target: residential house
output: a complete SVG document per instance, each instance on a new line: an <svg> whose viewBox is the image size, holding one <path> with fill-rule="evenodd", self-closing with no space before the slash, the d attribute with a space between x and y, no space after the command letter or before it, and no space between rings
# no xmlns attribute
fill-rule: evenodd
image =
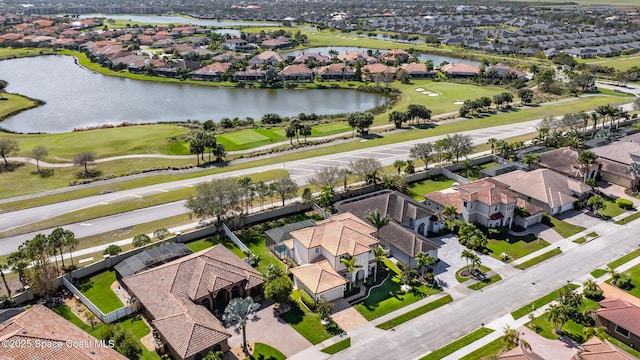
<svg viewBox="0 0 640 360"><path fill-rule="evenodd" d="M230 63L225 63L215 62L208 65L200 68L191 72L189 75L190 78L196 80L220 80L222 75L223 74L228 71L230 67Z"/></svg>
<svg viewBox="0 0 640 360"><path fill-rule="evenodd" d="M304 53L295 58L293 62L295 64L307 64L311 62L323 65L331 64L331 60L330 58L319 53L311 52L308 53Z"/></svg>
<svg viewBox="0 0 640 360"><path fill-rule="evenodd" d="M380 242L372 235L377 230L369 224L350 213L343 213L318 222L313 226L290 232L293 242L293 259L299 266L292 268L291 272L294 278L294 285L299 289L303 289L316 298L324 295L329 301L342 297L347 282L361 281L367 278L375 269L376 264L373 250ZM345 258L356 258L355 265L360 268L353 273L349 274L345 265L340 260Z"/></svg>
<svg viewBox="0 0 640 360"><path fill-rule="evenodd" d="M248 65L257 65L268 64L274 66L281 62L286 60L282 55L274 51L268 50L255 56L249 60Z"/></svg>
<svg viewBox="0 0 640 360"><path fill-rule="evenodd" d="M600 171L602 180L628 188L634 188L638 186L640 179L635 177L627 172L629 165L635 162L640 162L640 134L635 134L623 138L610 144L591 149L591 151L600 157L597 160L601 167Z"/></svg>
<svg viewBox="0 0 640 360"><path fill-rule="evenodd" d="M441 68L442 72L451 77L473 77L479 75L480 71L480 67L472 65L461 63L455 64L451 63L446 65Z"/></svg>
<svg viewBox="0 0 640 360"><path fill-rule="evenodd" d="M210 351L225 351L229 349L227 339L231 336L214 314L221 314L231 299L245 296L258 297L262 294L263 279L262 275L222 245L217 245L212 248L188 255L160 266L146 270L124 278L122 282L128 292L140 302L143 315L157 332L166 350L173 358L190 360L203 357Z"/></svg>
<svg viewBox="0 0 640 360"><path fill-rule="evenodd" d="M266 79L267 75L266 71L258 68L250 69L244 71L240 71L236 72L232 75L233 81L261 81Z"/></svg>
<svg viewBox="0 0 640 360"><path fill-rule="evenodd" d="M368 79L370 81L377 79L384 81L389 80L394 80L397 70L393 67L378 63L373 64L368 64L362 67L362 72Z"/></svg>
<svg viewBox="0 0 640 360"><path fill-rule="evenodd" d="M529 80L526 74L522 70L511 67L506 65L502 63L497 64L493 65L486 68L486 73L490 75L493 71L498 78L502 78L509 77L514 78L525 81Z"/></svg>
<svg viewBox="0 0 640 360"><path fill-rule="evenodd" d="M412 62L407 64L404 64L400 67L403 69L414 79L426 78L435 77L437 74L437 72L433 70L429 71L426 64L422 63Z"/></svg>
<svg viewBox="0 0 640 360"><path fill-rule="evenodd" d="M314 73L307 65L303 64L293 64L287 66L282 70L278 74L279 78L284 81L308 82L312 82L314 77Z"/></svg>
<svg viewBox="0 0 640 360"><path fill-rule="evenodd" d="M234 51L247 49L249 44L246 40L239 38L230 38L226 40L225 41L223 46L229 50Z"/></svg>
<svg viewBox="0 0 640 360"><path fill-rule="evenodd" d="M594 336L580 346L581 348L572 358L571 360L632 360L633 358L624 353L620 350L609 343L599 339L598 337Z"/></svg>
<svg viewBox="0 0 640 360"><path fill-rule="evenodd" d="M636 349L640 348L640 308L621 299L609 298L599 302L602 308L595 310L596 326L606 326L608 334L629 346Z"/></svg>
<svg viewBox="0 0 640 360"><path fill-rule="evenodd" d="M338 80L347 81L356 79L354 69L348 65L344 63L335 63L330 65L324 66L317 70L318 78L323 81L330 80Z"/></svg>
<svg viewBox="0 0 640 360"><path fill-rule="evenodd" d="M600 165L596 163L590 166L585 178L585 166L578 164L579 152L576 148L570 147L564 147L541 153L541 160L538 165L538 167L549 169L567 176L574 179L582 181L586 178L591 178L595 179L599 174Z"/></svg>
<svg viewBox="0 0 640 360"><path fill-rule="evenodd" d="M510 173L499 175L492 179L507 185L509 189L519 194L523 199L540 207L546 212L552 215L559 214L572 209L577 202L584 200L591 189L584 183L568 177L552 170L540 168L529 172L518 170Z"/></svg>
<svg viewBox="0 0 640 360"><path fill-rule="evenodd" d="M382 61L389 65L396 65L396 61L399 64L407 63L411 57L409 53L404 50L398 49L392 49L394 50L389 50L380 57Z"/></svg>
<svg viewBox="0 0 640 360"><path fill-rule="evenodd" d="M380 242L382 246L390 251L390 255L402 262L415 267L416 263L415 256L421 252L426 253L436 258L439 246L426 237L430 233L436 233L443 229L445 225L442 217L422 204L399 192L387 190L377 192L338 202L334 205L339 213L352 213L364 222L371 212L377 209L382 215L390 217L390 223L380 228Z"/></svg>
<svg viewBox="0 0 640 360"><path fill-rule="evenodd" d="M364 64L371 64L379 62L376 58L368 55L364 52L358 51L351 51L346 53L338 55L338 59L343 62L349 63L350 64L354 64L357 60Z"/></svg>
<svg viewBox="0 0 640 360"><path fill-rule="evenodd" d="M290 48L294 46L294 43L292 42L287 38L283 36L276 37L278 38L265 40L259 45L263 48L272 49L281 49Z"/></svg>
<svg viewBox="0 0 640 360"><path fill-rule="evenodd" d="M433 192L425 195L425 204L430 208L441 213L446 206L455 206L457 211L457 218L469 223L478 224L490 228L503 227L510 227L514 224L524 228L540 222L543 209L521 198L519 194L509 189L509 186L497 181L493 178L485 178L465 184L460 184L457 189L451 189ZM528 214L525 218L515 216L516 207L525 208Z"/></svg>
<svg viewBox="0 0 640 360"><path fill-rule="evenodd" d="M5 359L83 359L106 360L123 360L127 359L105 343L101 343L86 332L44 306L37 304L27 310L16 315L0 325L0 339L3 345L0 351L0 358ZM68 342L80 345L77 346L67 346ZM36 342L50 346L35 346ZM13 344L16 346L8 346L4 344Z"/></svg>

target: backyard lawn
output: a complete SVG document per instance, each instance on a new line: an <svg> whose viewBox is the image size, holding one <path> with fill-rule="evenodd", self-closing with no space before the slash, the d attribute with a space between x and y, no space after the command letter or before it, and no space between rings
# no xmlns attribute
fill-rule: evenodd
<svg viewBox="0 0 640 360"><path fill-rule="evenodd" d="M228 249L239 257L244 258L246 257L242 251L225 235L220 235L216 236L212 236L207 238L194 241L186 244L186 246L192 250L193 252L197 252L211 247L217 244L221 243Z"/></svg>
<svg viewBox="0 0 640 360"><path fill-rule="evenodd" d="M455 173L468 179L474 181L479 179L479 171L481 170L499 166L499 164L495 162L489 162L487 163L481 164L474 167L468 170L464 169L457 170Z"/></svg>
<svg viewBox="0 0 640 360"><path fill-rule="evenodd" d="M122 302L115 293L111 290L111 286L116 280L116 274L114 270L107 270L82 281L78 286L82 293L95 305L104 313L106 314L123 306Z"/></svg>
<svg viewBox="0 0 640 360"><path fill-rule="evenodd" d="M506 240L493 239L489 239L487 246L486 246L490 251L489 255L499 260L503 260L501 255L506 252L511 260L517 259L527 255L550 245L549 243L533 234L528 234L524 236L516 236L508 235L509 242L508 246Z"/></svg>
<svg viewBox="0 0 640 360"><path fill-rule="evenodd" d="M438 175L430 179L424 180L417 182L409 184L406 191L407 195L420 202L424 201L424 195L428 193L445 189L451 188L451 186L455 181L446 177L442 175Z"/></svg>
<svg viewBox="0 0 640 360"><path fill-rule="evenodd" d="M423 285L417 286L413 286L412 290L406 293L402 292L400 288L401 284L398 277L399 271L396 266L387 259L384 264L390 271L391 276L384 281L381 285L371 290L369 297L354 306L355 309L363 315L363 317L369 321L384 315L436 293L440 292L440 290L436 290Z"/></svg>
<svg viewBox="0 0 640 360"><path fill-rule="evenodd" d="M290 325L307 340L313 344L317 344L335 335L327 333L325 326L320 323L320 315L309 310L300 300L300 292L297 290L293 290L292 297L295 301L292 303L290 311L280 316L282 319Z"/></svg>
<svg viewBox="0 0 640 360"><path fill-rule="evenodd" d="M585 230L585 228L580 226L569 224L569 223L547 214L543 214L543 223L551 227L560 235L565 238L567 238L580 232Z"/></svg>
<svg viewBox="0 0 640 360"><path fill-rule="evenodd" d="M253 360L285 360L286 356L276 349L266 344L260 343L255 343L253 352L251 356L246 359Z"/></svg>
<svg viewBox="0 0 640 360"><path fill-rule="evenodd" d="M554 340L560 338L560 336L554 332L554 324L544 315L541 316L536 318L535 317L533 325L529 322L526 326L535 331L540 335L548 339ZM572 320L568 320L563 326L561 330L563 334L580 343L584 342L584 327L583 325ZM589 299L583 298L583 303L578 310L579 313L586 313L600 308L598 302Z"/></svg>

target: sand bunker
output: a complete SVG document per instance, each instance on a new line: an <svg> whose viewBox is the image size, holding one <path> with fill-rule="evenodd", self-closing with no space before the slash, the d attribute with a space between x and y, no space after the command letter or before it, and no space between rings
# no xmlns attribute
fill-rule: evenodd
<svg viewBox="0 0 640 360"><path fill-rule="evenodd" d="M439 96L439 94L435 93L430 93L432 94L428 94L428 96Z"/></svg>
<svg viewBox="0 0 640 360"><path fill-rule="evenodd" d="M454 104L457 105L461 105L465 103L462 101L455 101Z"/></svg>
<svg viewBox="0 0 640 360"><path fill-rule="evenodd" d="M421 93L427 95L430 94L432 93L429 91L424 91Z"/></svg>
<svg viewBox="0 0 640 360"><path fill-rule="evenodd" d="M420 92L424 91L424 89L422 88L416 88L415 91Z"/></svg>

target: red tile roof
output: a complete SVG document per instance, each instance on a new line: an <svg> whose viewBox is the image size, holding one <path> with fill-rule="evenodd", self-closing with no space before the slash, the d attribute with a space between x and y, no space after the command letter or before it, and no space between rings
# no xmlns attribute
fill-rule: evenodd
<svg viewBox="0 0 640 360"><path fill-rule="evenodd" d="M633 305L623 300L617 299L606 299L598 303L603 307L595 311L596 315L624 328L636 336L640 337L640 308Z"/></svg>

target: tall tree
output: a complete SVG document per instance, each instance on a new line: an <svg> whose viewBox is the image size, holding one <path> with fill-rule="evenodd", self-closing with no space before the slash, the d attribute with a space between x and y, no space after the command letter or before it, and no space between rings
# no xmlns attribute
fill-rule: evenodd
<svg viewBox="0 0 640 360"><path fill-rule="evenodd" d="M5 168L10 167L8 162L7 157L18 152L19 148L18 143L16 140L9 138L5 137L0 139L0 155L3 159L5 163Z"/></svg>
<svg viewBox="0 0 640 360"><path fill-rule="evenodd" d="M402 168L406 165L406 161L398 159L399 160L395 160L393 164L394 168L396 168L398 176L399 175L400 175Z"/></svg>
<svg viewBox="0 0 640 360"><path fill-rule="evenodd" d="M73 261L73 252L79 243L79 241L75 236L73 232L69 230L65 230L64 233L64 243L68 250L72 267L74 266Z"/></svg>
<svg viewBox="0 0 640 360"><path fill-rule="evenodd" d="M385 258L386 258L386 252L382 246L379 245L373 249L373 254L375 259L376 265L375 271L374 274L374 282L378 281L377 280L377 276Z"/></svg>
<svg viewBox="0 0 640 360"><path fill-rule="evenodd" d="M379 210L380 209L376 209L372 211L366 216L366 220L372 224L376 229L376 237L379 241L380 237L380 229L385 226L391 221L390 217L386 215L384 216L383 217Z"/></svg>
<svg viewBox="0 0 640 360"><path fill-rule="evenodd" d="M228 326L234 327L236 334L242 333L243 342L242 343L244 352L248 354L246 335L246 327L249 322L255 322L259 320L259 318L256 314L260 306L260 305L254 302L250 296L245 298L233 298L229 303L225 309L222 317Z"/></svg>
<svg viewBox="0 0 640 360"><path fill-rule="evenodd" d="M96 159L96 154L90 151L86 151L78 154L74 156L72 162L74 166L83 166L84 170L83 174L87 177L90 173L88 170L87 166L94 163Z"/></svg>
<svg viewBox="0 0 640 360"><path fill-rule="evenodd" d="M424 252L418 252L415 257L416 259L416 264L418 268L420 271L420 276L424 276L425 272L427 272L436 264L437 260L437 259L430 255Z"/></svg>
<svg viewBox="0 0 640 360"><path fill-rule="evenodd" d="M377 183L375 178L382 167L381 163L377 159L369 158L361 158L357 160L350 162L349 166L352 172L357 175L360 179L362 181L369 183L369 180L374 179L373 184Z"/></svg>
<svg viewBox="0 0 640 360"><path fill-rule="evenodd" d="M466 266L468 269L469 265L469 261L475 256L476 256L474 252L473 251L468 249L464 249L461 253L461 258L465 259L466 261Z"/></svg>
<svg viewBox="0 0 640 360"><path fill-rule="evenodd" d="M594 211L598 213L602 210L606 208L606 204L604 198L597 194L590 197L587 202L587 205L591 207Z"/></svg>
<svg viewBox="0 0 640 360"><path fill-rule="evenodd" d="M234 178L222 178L220 179L214 179L209 182L203 183L196 186L196 195L188 199L185 205L196 217L200 218L215 217L217 225L221 225L226 219L230 211L239 211L243 208L240 203L242 193L236 179Z"/></svg>
<svg viewBox="0 0 640 360"><path fill-rule="evenodd" d="M389 117L389 122L393 122L396 128L398 129L402 128L402 124L408 120L408 118L407 113L400 111L393 111L388 115Z"/></svg>
<svg viewBox="0 0 640 360"><path fill-rule="evenodd" d="M410 104L407 109L407 115L409 120L413 120L418 119L418 121L423 120L427 120L427 121L431 120L432 112L431 110L427 108L423 105L417 104Z"/></svg>
<svg viewBox="0 0 640 360"><path fill-rule="evenodd" d="M633 163L629 164L627 169L626 172L633 176L634 180L639 178L640 176L640 162L636 162L634 161Z"/></svg>
<svg viewBox="0 0 640 360"><path fill-rule="evenodd" d="M488 139L487 144L489 144L491 148L491 153L493 154L495 150L496 144L498 141L498 139L494 137Z"/></svg>
<svg viewBox="0 0 640 360"><path fill-rule="evenodd" d="M449 228L452 232L454 229L454 222L455 218L457 215L457 208L453 205L448 205L447 207L446 205L442 212L442 215L446 217L448 222Z"/></svg>
<svg viewBox="0 0 640 360"><path fill-rule="evenodd" d="M298 190L298 185L288 176L274 180L272 184L273 184L275 192L279 195L282 201L282 206L285 206L285 201L294 197Z"/></svg>
<svg viewBox="0 0 640 360"><path fill-rule="evenodd" d="M266 283L264 290L264 294L267 299L271 301L281 305L289 302L291 298L291 294L293 289L293 285L291 281L288 276L284 275L270 281Z"/></svg>
<svg viewBox="0 0 640 360"><path fill-rule="evenodd" d="M49 245L54 251L59 253L61 259L63 270L65 267L63 255L63 250L65 246L65 231L62 227L58 227L53 230L48 236Z"/></svg>
<svg viewBox="0 0 640 360"><path fill-rule="evenodd" d="M48 150L45 147L41 146L37 146L32 149L31 156L35 161L36 159L37 172L40 173L39 162L40 161L44 159L48 154Z"/></svg>
<svg viewBox="0 0 640 360"><path fill-rule="evenodd" d="M582 165L584 168L584 182L588 178L590 166L596 162L598 158L598 156L594 153L590 151L582 151L579 155L577 160L578 164Z"/></svg>
<svg viewBox="0 0 640 360"><path fill-rule="evenodd" d="M10 268L10 266L8 264L4 263L0 263L0 277L1 277L8 295L10 298L11 296L11 290L6 280L5 275L5 271L9 270Z"/></svg>
<svg viewBox="0 0 640 360"><path fill-rule="evenodd" d="M410 150L410 157L415 159L419 159L423 161L425 165L425 171L428 167L428 164L431 159L433 155L433 144L429 142L425 143L419 143L414 145Z"/></svg>
<svg viewBox="0 0 640 360"><path fill-rule="evenodd" d="M327 186L334 188L338 186L342 176L342 168L335 166L326 166L316 170L312 176L308 178L307 183L321 188Z"/></svg>
<svg viewBox="0 0 640 360"><path fill-rule="evenodd" d="M264 181L260 180L255 186L255 190L258 195L260 202L261 209L263 209L263 206L265 198L270 195L269 194L270 190L269 185L267 185Z"/></svg>
<svg viewBox="0 0 640 360"><path fill-rule="evenodd" d="M554 329L557 334L560 331L568 319L568 310L565 305L553 304L549 306L545 312L547 319L553 323Z"/></svg>
<svg viewBox="0 0 640 360"><path fill-rule="evenodd" d="M473 149L473 143L471 138L469 135L456 134L452 135L446 135L450 145L450 149L456 159L456 163L458 162L460 157L464 157L471 153Z"/></svg>

